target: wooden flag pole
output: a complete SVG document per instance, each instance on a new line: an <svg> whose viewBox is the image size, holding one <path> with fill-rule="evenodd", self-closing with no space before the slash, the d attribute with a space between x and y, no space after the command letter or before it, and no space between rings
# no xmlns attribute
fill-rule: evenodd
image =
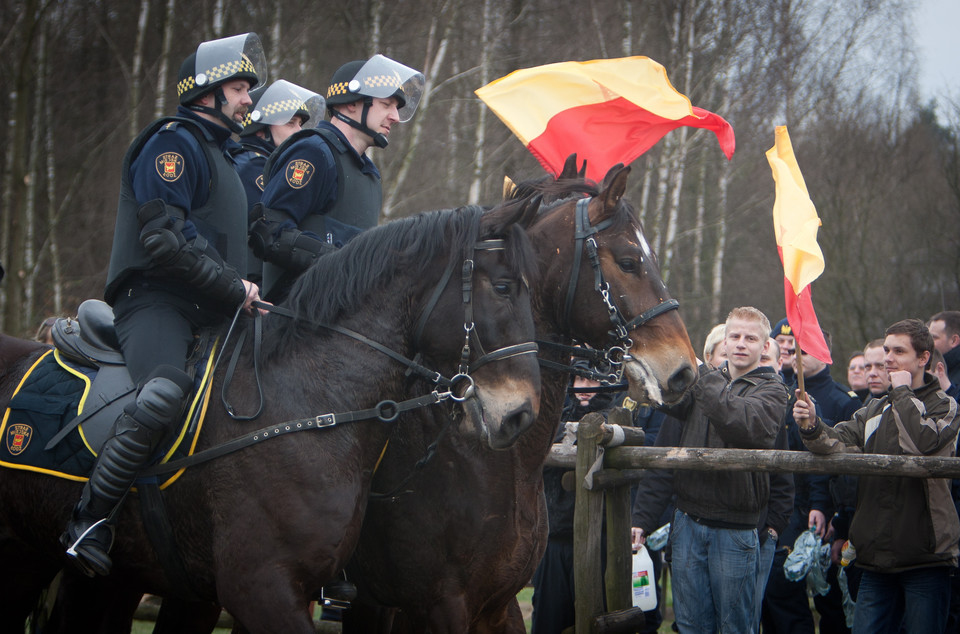
<svg viewBox="0 0 960 634"><path fill-rule="evenodd" d="M803 370L802 357L802 351L798 339L795 335L795 350L797 366L797 375L798 385L800 392L800 398L805 401L808 401L805 391Z"/></svg>

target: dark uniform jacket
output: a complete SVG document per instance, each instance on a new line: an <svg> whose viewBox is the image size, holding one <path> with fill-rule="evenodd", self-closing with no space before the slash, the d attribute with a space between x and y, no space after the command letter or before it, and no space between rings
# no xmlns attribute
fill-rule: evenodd
<svg viewBox="0 0 960 634"><path fill-rule="evenodd" d="M960 524L950 491L950 480L897 477L860 476L856 510L850 529L850 540L857 552L857 564L869 570L888 573L939 565L956 565ZM812 430L802 432L804 442L812 451L820 453L858 452L897 455L955 456L960 419L957 415L957 402L944 394L933 375L924 374L925 384L915 391L905 386L893 388L887 396L873 400L855 413L854 417L831 428L818 419Z"/></svg>
<svg viewBox="0 0 960 634"><path fill-rule="evenodd" d="M283 142L271 156L264 168L265 187L262 198L265 217L276 239L284 230L295 229L321 241L340 247L362 231L377 226L382 203L380 173L366 154L360 155L336 127L327 122L320 122L316 128L300 131ZM267 254L263 272L264 295L269 299L276 288L286 287L299 271L291 275L282 266L272 262Z"/></svg>
<svg viewBox="0 0 960 634"><path fill-rule="evenodd" d="M105 295L106 301L112 304L117 293L131 283L144 284L172 292L198 304L231 314L237 305L225 305L178 278L168 277L158 269L140 242L140 226L136 213L143 204L156 199L187 212L182 236L188 241L202 235L230 268L242 276L246 268L246 228L243 216L246 200L239 178L227 153L230 131L197 116L181 106L176 117L166 117L153 122L132 143L123 161L121 190ZM241 301L245 293L238 277L236 283Z"/></svg>

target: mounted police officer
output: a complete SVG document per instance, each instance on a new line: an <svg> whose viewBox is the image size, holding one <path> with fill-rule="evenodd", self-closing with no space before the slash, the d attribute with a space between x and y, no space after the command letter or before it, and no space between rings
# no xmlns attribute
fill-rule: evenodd
<svg viewBox="0 0 960 634"><path fill-rule="evenodd" d="M265 79L266 65L259 37L250 33L202 43L182 64L177 85L180 105L176 115L153 122L133 141L124 159L120 198L105 295L114 310L117 334L132 378L138 387L137 399L118 418L113 436L105 443L62 540L78 567L89 575L110 573L115 512L140 470L150 461L158 446L177 421L194 383L184 369L198 330L221 324L242 306L248 311L258 295L258 287L244 279L246 200L240 180L226 152L231 132L239 132L250 101L249 90Z"/></svg>
<svg viewBox="0 0 960 634"><path fill-rule="evenodd" d="M321 119L325 101L319 94L285 80L280 79L267 86L262 86L251 92L252 105L245 118L243 130L240 134L240 145L231 151L246 194L248 209L252 209L261 199L264 187L263 171L269 155L289 137L303 129L314 128ZM262 278L262 261L250 252L248 256L247 278L258 283Z"/></svg>
<svg viewBox="0 0 960 634"><path fill-rule="evenodd" d="M255 254L264 260L264 295L271 302L285 297L293 280L318 257L325 245L342 246L359 232L377 225L382 201L380 173L365 152L372 146L386 148L392 124L409 120L413 116L422 94L424 78L422 74L382 55L376 55L368 60L348 62L336 71L327 92L326 105L332 120L319 123L316 128L295 134L282 144L270 158L264 170L265 185L259 217L250 227L250 244Z"/></svg>

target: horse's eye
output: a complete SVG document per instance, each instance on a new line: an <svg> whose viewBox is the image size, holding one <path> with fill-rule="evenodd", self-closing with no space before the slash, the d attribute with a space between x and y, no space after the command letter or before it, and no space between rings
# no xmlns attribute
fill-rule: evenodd
<svg viewBox="0 0 960 634"><path fill-rule="evenodd" d="M500 281L493 284L493 288L496 293L502 296L510 296L512 289L512 283L505 281Z"/></svg>
<svg viewBox="0 0 960 634"><path fill-rule="evenodd" d="M638 262L633 259L625 258L618 261L618 265L622 271L628 273L632 273L636 271L638 267Z"/></svg>

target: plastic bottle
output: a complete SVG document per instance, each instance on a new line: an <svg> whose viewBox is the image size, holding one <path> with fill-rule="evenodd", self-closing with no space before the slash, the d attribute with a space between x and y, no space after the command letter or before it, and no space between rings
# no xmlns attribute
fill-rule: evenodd
<svg viewBox="0 0 960 634"><path fill-rule="evenodd" d="M845 567L849 565L852 561L856 559L856 549L848 540L844 542L841 552L841 561L840 559L841 566Z"/></svg>
<svg viewBox="0 0 960 634"><path fill-rule="evenodd" d="M632 605L646 611L654 610L657 605L657 599L653 576L653 563L646 548L641 545L637 552L633 555L632 589L633 595Z"/></svg>
<svg viewBox="0 0 960 634"><path fill-rule="evenodd" d="M659 551L665 546L668 540L671 526L672 524L668 523L655 531L647 537L646 544L647 548L651 551Z"/></svg>

